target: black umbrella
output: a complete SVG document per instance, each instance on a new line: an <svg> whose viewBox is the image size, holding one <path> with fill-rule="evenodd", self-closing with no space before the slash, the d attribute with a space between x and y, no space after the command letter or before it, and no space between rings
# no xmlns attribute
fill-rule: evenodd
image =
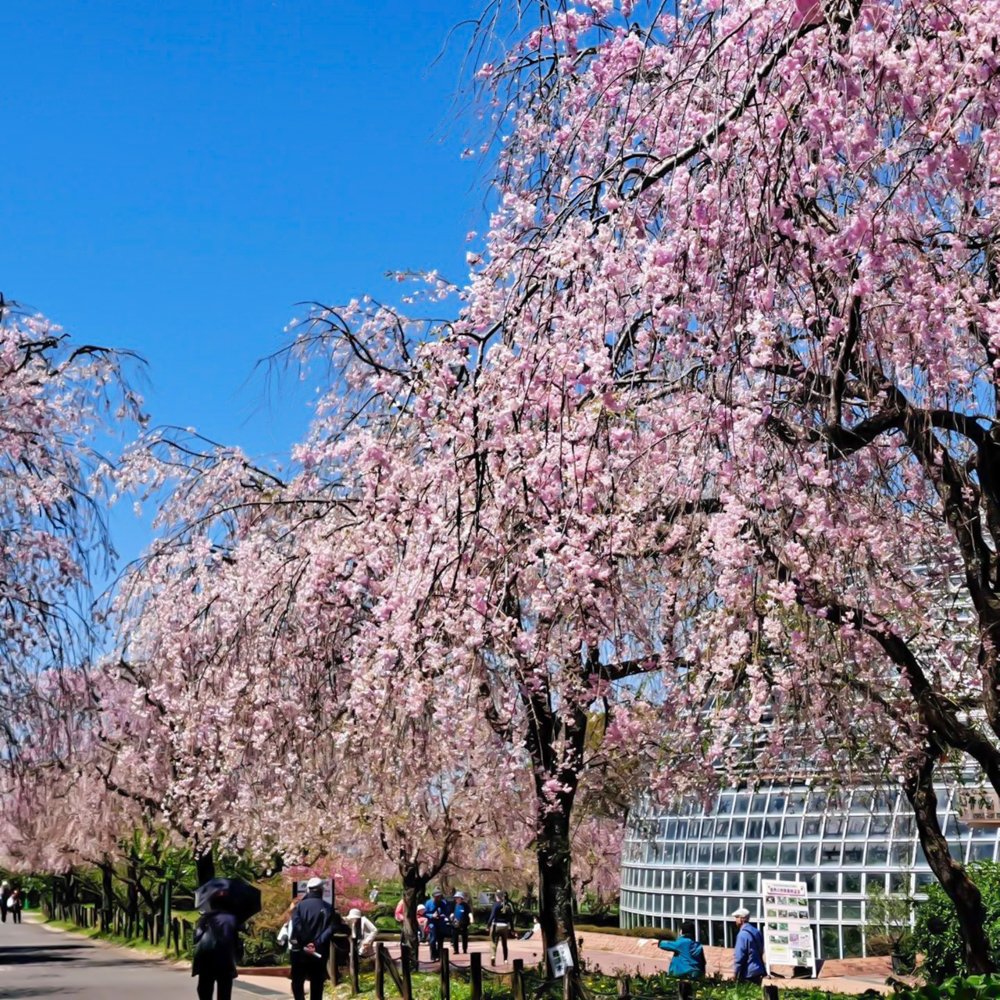
<svg viewBox="0 0 1000 1000"><path fill-rule="evenodd" d="M238 878L225 878L217 877L206 882L196 890L195 899L196 906L201 912L218 911L231 913L242 923L260 911L262 907L260 890Z"/></svg>

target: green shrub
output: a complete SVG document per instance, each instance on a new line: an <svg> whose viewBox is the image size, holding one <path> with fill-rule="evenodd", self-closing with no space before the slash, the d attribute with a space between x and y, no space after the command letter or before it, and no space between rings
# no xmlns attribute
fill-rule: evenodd
<svg viewBox="0 0 1000 1000"><path fill-rule="evenodd" d="M962 956L962 943L957 916L953 903L938 883L927 886L927 900L917 905L913 948L924 956L923 973L934 982L939 982L967 973ZM993 961L1000 962L1000 865L990 861L977 861L967 866L967 872L980 891L986 916L985 929Z"/></svg>
<svg viewBox="0 0 1000 1000"><path fill-rule="evenodd" d="M920 987L910 988L897 983L897 995L904 1000L1000 1000L1000 975L978 975L966 977L957 976L949 978L938 984L928 984Z"/></svg>

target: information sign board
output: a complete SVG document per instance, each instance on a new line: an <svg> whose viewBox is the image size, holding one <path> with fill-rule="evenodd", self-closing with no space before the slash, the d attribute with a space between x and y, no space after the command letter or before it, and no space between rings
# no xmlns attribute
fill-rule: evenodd
<svg viewBox="0 0 1000 1000"><path fill-rule="evenodd" d="M554 978L562 977L568 969L573 968L573 961L571 948L568 942L563 941L547 949L548 956L552 972Z"/></svg>
<svg viewBox="0 0 1000 1000"><path fill-rule="evenodd" d="M769 970L775 965L811 968L814 978L816 974L816 955L808 904L807 883L765 879L761 880L764 923L763 932L766 964Z"/></svg>
<svg viewBox="0 0 1000 1000"><path fill-rule="evenodd" d="M970 826L989 827L995 827L1000 826L1000 798L995 791L983 789L959 789L957 793L957 810L960 821Z"/></svg>

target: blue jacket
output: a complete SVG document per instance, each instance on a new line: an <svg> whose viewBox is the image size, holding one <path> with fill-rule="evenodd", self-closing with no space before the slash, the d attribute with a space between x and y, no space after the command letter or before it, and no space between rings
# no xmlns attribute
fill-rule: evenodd
<svg viewBox="0 0 1000 1000"><path fill-rule="evenodd" d="M766 974L763 956L763 937L761 931L756 927L748 923L742 926L737 936L734 954L734 972L736 980L752 979Z"/></svg>
<svg viewBox="0 0 1000 1000"><path fill-rule="evenodd" d="M460 902L454 904L453 916L455 924L460 927L469 925L472 920L472 908L466 903Z"/></svg>
<svg viewBox="0 0 1000 1000"><path fill-rule="evenodd" d="M706 960L703 948L701 944L682 935L673 941L662 940L658 943L661 949L674 953L668 972L674 976L692 979L697 979L704 975L706 967Z"/></svg>
<svg viewBox="0 0 1000 1000"><path fill-rule="evenodd" d="M452 911L451 904L445 899L437 902L432 898L425 903L425 916L429 924L440 926L451 917Z"/></svg>

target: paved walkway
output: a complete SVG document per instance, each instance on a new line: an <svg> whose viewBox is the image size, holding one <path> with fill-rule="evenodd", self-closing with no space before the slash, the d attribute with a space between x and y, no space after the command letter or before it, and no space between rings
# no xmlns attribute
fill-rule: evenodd
<svg viewBox="0 0 1000 1000"><path fill-rule="evenodd" d="M42 924L27 920L18 926L9 921L0 926L0 998L62 998L78 1000L176 1000L195 997L195 983L188 970L129 950L91 941L79 935L53 930ZM234 996L246 1000L251 996L283 996L284 990L237 980Z"/></svg>

